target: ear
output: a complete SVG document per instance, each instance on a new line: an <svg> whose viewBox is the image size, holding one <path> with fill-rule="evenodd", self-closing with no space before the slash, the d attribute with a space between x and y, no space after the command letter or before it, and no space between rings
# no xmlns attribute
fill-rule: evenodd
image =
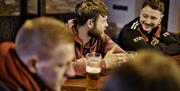
<svg viewBox="0 0 180 91"><path fill-rule="evenodd" d="M162 13L160 17L159 24L160 24L164 16Z"/></svg>
<svg viewBox="0 0 180 91"><path fill-rule="evenodd" d="M37 57L36 57L32 56L34 57L29 57L27 60L27 61L26 65L30 72L35 73L36 73L36 64L38 60Z"/></svg>
<svg viewBox="0 0 180 91"><path fill-rule="evenodd" d="M161 14L160 19L161 17L161 21L163 19L164 15L165 14Z"/></svg>
<svg viewBox="0 0 180 91"><path fill-rule="evenodd" d="M88 28L92 29L94 27L94 23L92 19L88 19L87 22L87 24Z"/></svg>

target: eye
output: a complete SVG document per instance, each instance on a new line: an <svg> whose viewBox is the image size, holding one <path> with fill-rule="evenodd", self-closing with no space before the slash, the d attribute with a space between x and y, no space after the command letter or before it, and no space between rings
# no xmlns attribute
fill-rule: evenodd
<svg viewBox="0 0 180 91"><path fill-rule="evenodd" d="M148 18L148 15L147 14L143 14L144 19L145 18Z"/></svg>
<svg viewBox="0 0 180 91"><path fill-rule="evenodd" d="M72 62L73 61L69 61L69 63L68 61L66 65L69 66Z"/></svg>
<svg viewBox="0 0 180 91"><path fill-rule="evenodd" d="M156 17L151 17L152 20L156 20L158 18Z"/></svg>

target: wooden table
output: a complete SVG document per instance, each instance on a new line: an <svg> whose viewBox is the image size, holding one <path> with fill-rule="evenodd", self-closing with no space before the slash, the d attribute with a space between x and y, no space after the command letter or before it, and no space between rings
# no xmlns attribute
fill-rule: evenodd
<svg viewBox="0 0 180 91"><path fill-rule="evenodd" d="M62 91L85 91L87 87L87 83L88 85L87 80L86 78L77 78L79 79L75 78L77 79L68 79L62 87ZM101 76L99 80L98 79L96 83L93 84L95 84L95 88L98 88L98 90L92 90L95 91L100 91L102 88L104 83L105 83L107 76Z"/></svg>
<svg viewBox="0 0 180 91"><path fill-rule="evenodd" d="M78 78L74 79L68 79L62 87L62 91L85 91L87 86L87 79L85 78ZM98 81L96 86L98 86L96 87L100 89L99 90L102 88L106 80L107 76L101 76L99 80ZM170 58L174 59L180 66L180 55L175 55L177 56L170 56ZM97 91L96 89L95 91Z"/></svg>

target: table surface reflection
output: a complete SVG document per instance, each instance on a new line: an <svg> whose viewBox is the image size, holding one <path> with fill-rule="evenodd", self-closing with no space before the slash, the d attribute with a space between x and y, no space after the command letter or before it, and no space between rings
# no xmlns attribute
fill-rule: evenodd
<svg viewBox="0 0 180 91"><path fill-rule="evenodd" d="M85 91L87 86L87 79L85 78L71 78L73 79L68 79L62 87L62 91ZM103 86L104 82L105 83L107 76L100 76L99 80L97 80L97 84L95 88L99 88L98 89L97 91L101 90Z"/></svg>

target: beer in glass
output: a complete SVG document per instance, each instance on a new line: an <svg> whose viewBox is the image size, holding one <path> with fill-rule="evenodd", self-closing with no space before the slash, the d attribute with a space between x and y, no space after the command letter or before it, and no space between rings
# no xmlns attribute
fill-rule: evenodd
<svg viewBox="0 0 180 91"><path fill-rule="evenodd" d="M88 91L93 89L97 89L96 88L98 84L97 85L98 81L98 78L99 80L101 70L100 63L102 56L101 58L101 54L94 52L90 53L87 53L86 56L87 60L88 60L86 64L86 71L87 75L86 75L88 83L87 82L87 87Z"/></svg>

